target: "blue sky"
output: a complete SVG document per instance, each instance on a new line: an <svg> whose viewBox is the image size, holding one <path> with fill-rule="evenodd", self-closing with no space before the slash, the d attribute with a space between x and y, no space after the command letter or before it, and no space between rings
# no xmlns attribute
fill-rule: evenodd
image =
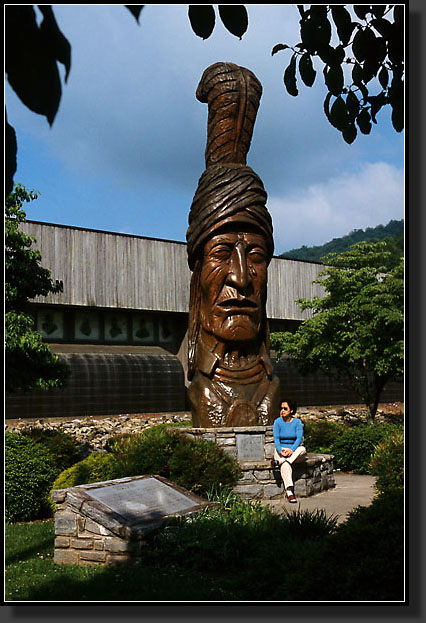
<svg viewBox="0 0 426 623"><path fill-rule="evenodd" d="M241 40L229 33L218 19L211 38L203 41L192 32L187 15L187 5L147 5L141 13L139 26L124 5L52 5L59 27L72 45L72 67L52 129L45 118L26 109L7 84L5 92L9 123L16 129L18 144L18 168L14 180L40 192L40 198L27 206L27 219L184 241L190 204L203 169L208 107L195 99L195 91L204 69L216 61L231 61L253 70L264 87L247 162L261 176L268 194L268 206L274 222L275 254L303 245L318 245L359 228L371 227L404 217L404 133L398 134L391 127L389 110L382 110L370 136L359 135L354 143L348 146L322 113L325 90L319 74L313 89L300 84L298 97L287 95L282 76L291 56L288 50L270 56L275 43L297 44L299 15L295 5L247 5L250 26Z"/></svg>

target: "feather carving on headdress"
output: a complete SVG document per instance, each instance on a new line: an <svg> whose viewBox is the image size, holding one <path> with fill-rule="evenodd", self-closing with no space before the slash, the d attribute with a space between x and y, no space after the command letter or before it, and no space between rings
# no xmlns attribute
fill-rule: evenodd
<svg viewBox="0 0 426 623"><path fill-rule="evenodd" d="M205 154L206 166L229 163L246 164L246 155L249 150L256 116L262 93L262 87L259 81L251 71L232 63L219 62L212 65L205 70L198 86L196 94L198 100L208 104L207 146Z"/></svg>

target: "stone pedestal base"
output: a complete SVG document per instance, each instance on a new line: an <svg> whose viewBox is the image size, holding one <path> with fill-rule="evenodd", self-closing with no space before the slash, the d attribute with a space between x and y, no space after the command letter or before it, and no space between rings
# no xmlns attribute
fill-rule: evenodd
<svg viewBox="0 0 426 623"><path fill-rule="evenodd" d="M274 466L274 446L272 426L257 426L253 427L188 428L179 429L191 437L214 441L226 452L238 461L242 476L233 490L244 499L274 499L285 495L283 484L279 468ZM300 461L293 464L293 477L296 497L307 497L336 486L333 471L333 456L328 454L319 454L307 453Z"/></svg>

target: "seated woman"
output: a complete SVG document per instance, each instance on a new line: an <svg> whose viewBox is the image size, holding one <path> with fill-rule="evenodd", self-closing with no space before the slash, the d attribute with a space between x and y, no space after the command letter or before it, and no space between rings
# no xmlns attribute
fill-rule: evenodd
<svg viewBox="0 0 426 623"><path fill-rule="evenodd" d="M306 453L305 447L301 445L303 437L303 425L300 419L293 417L297 409L297 405L291 401L281 400L280 415L274 422L273 427L273 433L275 445L274 457L280 466L281 475L283 480L287 497L290 503L296 503L292 474L292 463L302 456Z"/></svg>

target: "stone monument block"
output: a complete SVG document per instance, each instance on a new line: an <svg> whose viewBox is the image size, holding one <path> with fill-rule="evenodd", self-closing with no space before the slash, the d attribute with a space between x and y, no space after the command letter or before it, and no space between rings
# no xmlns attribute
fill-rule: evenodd
<svg viewBox="0 0 426 623"><path fill-rule="evenodd" d="M170 517L195 513L201 509L214 504L157 475L145 475L77 486L52 492L52 498L56 504L54 562L68 564L92 565L97 564L115 564L123 562L142 562L146 535L164 525Z"/></svg>

